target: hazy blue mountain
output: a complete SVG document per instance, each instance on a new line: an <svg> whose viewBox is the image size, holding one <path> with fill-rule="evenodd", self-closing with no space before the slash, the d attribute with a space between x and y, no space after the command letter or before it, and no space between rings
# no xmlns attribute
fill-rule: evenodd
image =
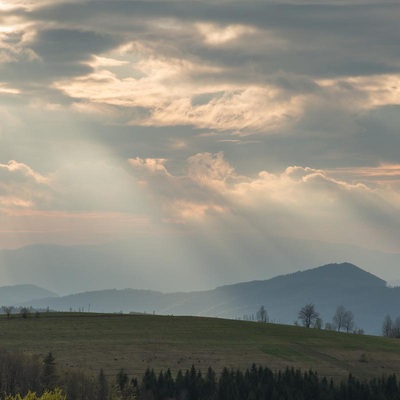
<svg viewBox="0 0 400 400"><path fill-rule="evenodd" d="M0 306L17 305L15 304L26 302L30 302L33 300L42 298L46 297L51 298L58 297L58 295L50 291L37 286L32 284L20 284L22 285L6 286L0 287Z"/></svg>
<svg viewBox="0 0 400 400"><path fill-rule="evenodd" d="M113 278L114 274L112 267L116 262L115 257L109 257L105 254L99 251L94 251L76 246L42 245L34 245L12 250L0 250L0 269L1 273L14 283L29 282L49 288L59 293L64 294L87 289L91 289L91 280L96 281L100 277L112 287L116 284Z"/></svg>
<svg viewBox="0 0 400 400"><path fill-rule="evenodd" d="M163 314L212 316L228 318L241 318L245 315L255 314L261 305L265 306L272 321L282 323L293 323L301 306L310 302L314 303L325 322L330 322L338 305L342 305L353 311L357 326L372 334L380 334L382 321L387 313L396 318L400 313L400 288L388 288L385 281L349 263L331 264L301 272L276 277L268 280L247 282L219 287L213 290L184 293L164 293L152 291L128 289L120 290L104 290L81 293L58 298L43 299L29 303L34 306L48 307L61 310L82 309L99 312L142 312Z"/></svg>
<svg viewBox="0 0 400 400"><path fill-rule="evenodd" d="M176 239L174 243L161 239L131 239L102 245L68 246L46 245L35 245L13 250L0 250L0 274L4 285L18 284L27 282L48 288L60 294L65 294L113 288L121 289L126 288L148 289L167 292L207 290L221 285L247 281L269 279L278 275L290 273L331 262L350 262L390 282L398 278L398 267L400 263L400 255L368 250L353 246L277 237L243 237L233 232L229 241L216 242L202 237L188 235Z"/></svg>

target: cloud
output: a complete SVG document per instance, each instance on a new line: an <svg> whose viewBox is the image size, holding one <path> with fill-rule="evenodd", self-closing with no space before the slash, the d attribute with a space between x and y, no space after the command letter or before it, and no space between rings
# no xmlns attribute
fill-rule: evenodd
<svg viewBox="0 0 400 400"><path fill-rule="evenodd" d="M4 247L15 247L29 243L41 243L45 242L71 244L92 243L121 239L127 236L143 235L155 231L151 221L150 202L146 203L136 179L119 166L106 163L89 161L69 163L46 175L42 175L25 164L13 160L5 164L0 164L0 233Z"/></svg>
<svg viewBox="0 0 400 400"><path fill-rule="evenodd" d="M35 171L27 165L13 160L5 164L0 164L0 191L4 208L10 213L13 204L18 208L24 207L33 211L66 212L129 212L138 214L144 212L145 208L140 192L135 187L135 179L120 167L103 162L87 161L68 163L45 176Z"/></svg>
<svg viewBox="0 0 400 400"><path fill-rule="evenodd" d="M128 162L136 168L138 169L145 170L151 173L152 174L168 174L167 170L164 165L166 161L165 159L150 159L152 158L142 159L138 157L137 157L133 159L129 159Z"/></svg>
<svg viewBox="0 0 400 400"><path fill-rule="evenodd" d="M293 123L301 114L304 98L301 94L285 95L278 87L271 85L249 87L245 85L204 85L199 87L191 75L206 71L207 67L174 60L162 61L154 60L150 62L141 62L135 67L145 75L139 79L131 78L119 79L114 73L101 69L86 77L56 83L56 87L72 97L95 103L117 106L141 108L149 111L138 114L127 123L132 125L159 126L192 125L199 128L240 131L261 130L272 130L278 127L282 128ZM206 95L202 101L198 101L200 95Z"/></svg>
<svg viewBox="0 0 400 400"><path fill-rule="evenodd" d="M219 221L235 227L253 224L257 229L326 238L343 237L340 226L344 226L350 241L368 231L369 244L380 227L383 243L398 221L398 178L396 170L400 140L398 133L400 98L398 83L400 79L398 46L400 6L384 1L378 5L372 1L332 1L326 4L306 1L265 2L139 1L48 1L28 2L22 1L2 1L0 37L0 90L1 102L0 153L4 209L26 209L38 211L146 213L148 204L158 204L154 219L192 223ZM18 160L16 170L7 160Z"/></svg>
<svg viewBox="0 0 400 400"><path fill-rule="evenodd" d="M222 27L207 23L199 23L197 26L199 31L204 38L205 42L211 45L216 45L216 46L228 43L236 40L244 35L254 33L254 28L243 25L230 25Z"/></svg>
<svg viewBox="0 0 400 400"><path fill-rule="evenodd" d="M29 39L29 35L23 31L27 28L26 24L21 26L15 26L8 31L6 30L2 32L0 30L0 64L4 64L20 62L31 62L38 59L38 57L32 49L24 47L26 43Z"/></svg>
<svg viewBox="0 0 400 400"><path fill-rule="evenodd" d="M332 121L343 120L343 129L355 130L354 113L398 102L399 95L395 83L398 79L398 58L394 49L398 42L396 25L400 7L385 3L379 5L357 2L330 2L328 6L299 1L290 3L256 2L249 6L237 2L211 3L193 2L189 8L179 1L123 2L61 2L42 2L33 6L25 2L14 3L7 13L7 31L2 42L5 49L1 75L8 90L35 97L54 97L60 103L74 102L73 109L90 114L94 109L106 110L111 121L136 126L192 126L198 129L222 130L244 134L263 132L293 131L297 129L316 130L326 124L328 118ZM318 121L314 116L315 109L328 117Z"/></svg>
<svg viewBox="0 0 400 400"><path fill-rule="evenodd" d="M15 208L19 209L24 208L30 208L42 201L46 201L48 189L49 180L44 176L35 171L27 165L12 160L5 164L0 164L0 214L6 213Z"/></svg>
<svg viewBox="0 0 400 400"><path fill-rule="evenodd" d="M375 183L379 185L386 185L384 184L396 185L400 184L400 164L389 164L383 163L373 167L365 167L343 168L337 168L331 171L332 174L337 174L344 175L351 179L356 180L364 180L370 183Z"/></svg>
<svg viewBox="0 0 400 400"><path fill-rule="evenodd" d="M148 188L160 202L159 206L164 210L164 220L184 222L188 224L216 224L220 221L229 222L230 228L240 231L250 224L262 234L305 237L335 242L366 243L372 244L377 237L381 238L378 246L397 247L393 235L400 221L399 187L396 183L398 175L392 175L394 185L384 185L377 187L377 182L373 180L373 187L369 186L370 181L365 179L361 182L335 178L331 172L300 166L287 167L281 174L262 171L255 177L239 175L235 171L223 157L222 153L214 154L204 153L194 155L187 160L187 171L185 175L177 176L172 175L165 170L153 182L153 173L141 178L146 181ZM386 170L397 170L396 166L386 166ZM360 171L355 168L353 177ZM131 164L137 168L141 163ZM336 175L343 171L337 170ZM170 190L172 184L175 190ZM383 238L388 241L385 245Z"/></svg>
<svg viewBox="0 0 400 400"><path fill-rule="evenodd" d="M51 4L51 0L37 0L34 2L27 0L5 0L0 3L0 9L7 11L16 9L19 10L30 11L38 7L45 5Z"/></svg>
<svg viewBox="0 0 400 400"><path fill-rule="evenodd" d="M22 163L19 163L14 160L10 160L7 164L0 164L0 170L2 181L6 181L11 180L13 181L18 180L32 180L38 183L46 183L48 180L44 177L38 173L34 171L28 166Z"/></svg>
<svg viewBox="0 0 400 400"><path fill-rule="evenodd" d="M224 182L232 176L234 169L224 160L222 152L215 154L205 153L193 155L187 160L188 166L188 176L193 180L206 185L216 182Z"/></svg>
<svg viewBox="0 0 400 400"><path fill-rule="evenodd" d="M116 37L94 31L85 31L80 28L73 29L53 24L42 23L31 18L31 11L24 10L25 5L21 4L18 8L11 8L4 18L4 24L0 32L0 75L3 82L20 93L26 95L28 102L32 99L58 97L59 101L65 101L62 94L56 91L52 86L54 79L84 75L90 73L93 69L86 63L95 54L99 54L116 46L120 43ZM42 5L46 5L45 1Z"/></svg>

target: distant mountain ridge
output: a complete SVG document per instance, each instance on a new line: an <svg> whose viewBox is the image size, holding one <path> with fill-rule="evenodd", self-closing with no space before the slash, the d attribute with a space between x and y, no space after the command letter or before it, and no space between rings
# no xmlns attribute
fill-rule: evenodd
<svg viewBox="0 0 400 400"><path fill-rule="evenodd" d="M353 285L368 286L386 286L386 282L382 279L350 263L340 263L342 264L333 263L303 271L299 271L284 275L277 276L268 280L260 280L229 285L222 286L217 288L218 289L249 285L254 285L258 283L262 285L268 281L278 285L281 281L286 283L290 282L298 284L302 283L303 284L314 285L315 283L322 284L326 284L331 286L334 284L346 285L346 283Z"/></svg>
<svg viewBox="0 0 400 400"><path fill-rule="evenodd" d="M19 285L7 286L0 287L0 306L14 305L20 303L33 301L37 299L46 298L53 298L58 297L58 295L48 290L32 284L23 284Z"/></svg>
<svg viewBox="0 0 400 400"><path fill-rule="evenodd" d="M342 305L353 311L357 325L370 333L379 334L384 317L389 314L396 318L400 312L400 288L389 288L383 280L350 263L330 264L304 271L279 276L268 280L254 281L222 286L213 290L193 292L162 293L157 291L129 289L119 290L103 290L80 293L57 298L52 297L29 302L31 306L44 308L48 306L53 309L67 311L71 309L98 312L142 312L162 314L211 316L226 318L239 318L255 314L261 305L265 306L272 321L280 323L293 323L301 306L310 302L314 303L325 322L330 322L338 305Z"/></svg>
<svg viewBox="0 0 400 400"><path fill-rule="evenodd" d="M243 242L243 237L233 232L230 240L235 245L220 248L202 237L189 235L186 240L179 238L178 248L160 239L156 244L152 240L132 238L117 242L93 245L80 245L66 246L50 244L36 244L16 249L0 250L0 275L3 285L19 284L28 282L51 290L62 295L103 289L109 287L121 289L125 287L144 288L166 292L207 290L216 286L262 279L269 279L281 274L286 274L325 264L328 260L334 262L347 261L379 276L390 282L399 279L397 271L400 264L400 254L391 254L344 244L324 243L320 241L268 236L258 237L247 237Z"/></svg>

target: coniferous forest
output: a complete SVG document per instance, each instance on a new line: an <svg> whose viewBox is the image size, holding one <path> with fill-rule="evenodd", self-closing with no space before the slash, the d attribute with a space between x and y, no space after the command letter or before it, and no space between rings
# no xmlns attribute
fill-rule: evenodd
<svg viewBox="0 0 400 400"><path fill-rule="evenodd" d="M314 371L303 371L289 367L282 371L273 371L267 367L254 365L245 371L225 368L221 373L216 373L212 368L202 371L193 367L185 371L179 370L174 377L170 370L157 372L149 369L141 376L132 376L122 369L114 376L106 376L101 368L96 377L91 377L82 372L61 369L57 367L56 359L50 351L44 358L2 351L0 355L0 387L1 399L33 399L104 400L121 399L156 400L305 400L400 400L400 387L395 375L384 376L372 380L362 381L350 375L345 381L337 382L321 377Z"/></svg>

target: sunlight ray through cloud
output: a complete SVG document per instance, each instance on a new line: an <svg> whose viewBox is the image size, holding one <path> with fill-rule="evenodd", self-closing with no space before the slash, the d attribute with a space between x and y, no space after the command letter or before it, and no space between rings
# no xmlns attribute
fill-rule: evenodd
<svg viewBox="0 0 400 400"><path fill-rule="evenodd" d="M115 253L119 251L116 242L125 241L123 253L131 268L121 267L121 277L137 277L138 285L151 284L151 274L160 276L166 286L190 281L191 273L200 287L212 285L213 277L221 284L225 274L234 280L245 277L245 263L254 280L271 271L273 262L292 271L301 252L293 243L303 241L305 254L315 254L312 242L350 246L360 258L364 250L400 254L398 235L400 223L400 134L400 56L398 52L400 5L389 1L332 1L325 5L315 1L195 1L188 4L181 0L145 1L100 1L2 0L0 6L0 249L42 243L103 245L108 242ZM270 254L276 254L270 264L263 271L263 261ZM383 264L377 261L371 271ZM174 282L172 275L183 276Z"/></svg>

